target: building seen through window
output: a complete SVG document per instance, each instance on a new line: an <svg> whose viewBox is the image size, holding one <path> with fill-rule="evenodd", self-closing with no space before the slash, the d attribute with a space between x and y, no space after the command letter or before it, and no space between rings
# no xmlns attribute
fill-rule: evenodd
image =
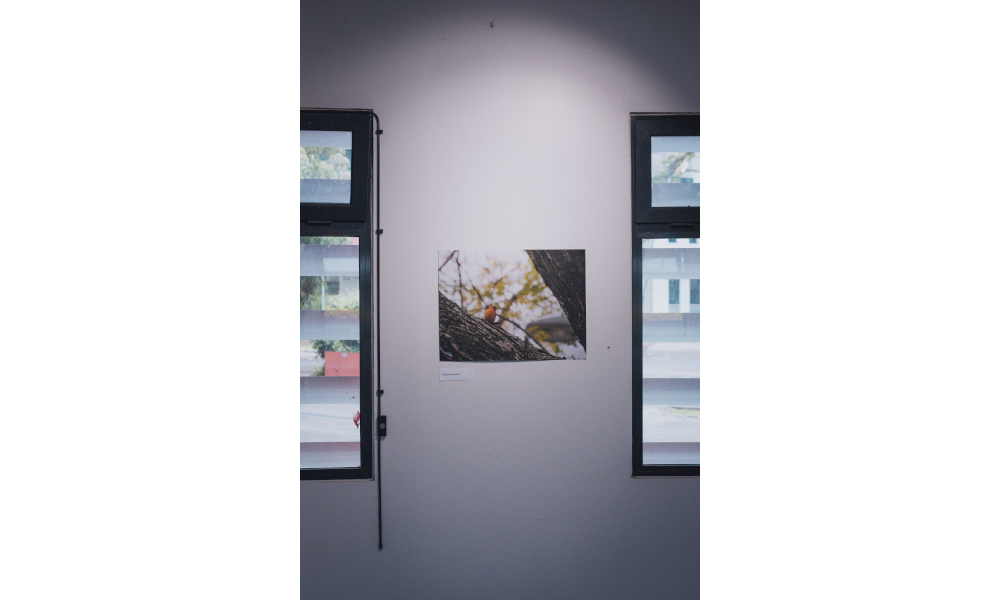
<svg viewBox="0 0 1000 600"><path fill-rule="evenodd" d="M642 421L643 461L647 464L699 464L700 423L700 240L642 239L642 378L643 382Z"/></svg>

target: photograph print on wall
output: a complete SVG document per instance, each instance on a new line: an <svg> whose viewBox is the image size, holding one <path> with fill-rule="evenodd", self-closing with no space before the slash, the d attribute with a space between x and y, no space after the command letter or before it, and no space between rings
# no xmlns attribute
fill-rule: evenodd
<svg viewBox="0 0 1000 600"><path fill-rule="evenodd" d="M438 261L439 297L439 353L441 361L504 361L581 360L586 358L585 250L439 251Z"/></svg>

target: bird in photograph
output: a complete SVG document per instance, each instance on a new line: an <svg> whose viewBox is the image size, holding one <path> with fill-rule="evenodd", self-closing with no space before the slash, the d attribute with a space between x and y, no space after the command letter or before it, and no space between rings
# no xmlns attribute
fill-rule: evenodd
<svg viewBox="0 0 1000 600"><path fill-rule="evenodd" d="M496 322L497 316L497 307L494 303L486 309L484 317L486 321L492 324Z"/></svg>

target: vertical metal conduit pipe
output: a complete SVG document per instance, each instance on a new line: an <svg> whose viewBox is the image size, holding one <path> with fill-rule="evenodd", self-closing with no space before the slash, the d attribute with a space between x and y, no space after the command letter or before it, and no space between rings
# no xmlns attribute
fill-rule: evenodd
<svg viewBox="0 0 1000 600"><path fill-rule="evenodd" d="M381 383L381 345L380 278L381 261L380 242L382 231L380 224L380 152L382 132L378 115L372 112L376 122L376 183L375 190L376 200L375 205L376 211L376 310L377 354L376 358L377 378L377 407L375 423L379 422L381 414L381 398L383 394ZM378 547L381 552L383 546L382 535L382 505L381 482L381 436L376 429L377 439L377 477L378 499Z"/></svg>

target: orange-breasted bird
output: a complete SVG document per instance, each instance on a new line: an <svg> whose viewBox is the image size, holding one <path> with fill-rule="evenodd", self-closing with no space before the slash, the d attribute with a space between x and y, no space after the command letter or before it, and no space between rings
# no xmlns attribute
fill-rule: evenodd
<svg viewBox="0 0 1000 600"><path fill-rule="evenodd" d="M494 303L486 309L484 317L486 321L492 324L496 322L497 312L497 307Z"/></svg>

